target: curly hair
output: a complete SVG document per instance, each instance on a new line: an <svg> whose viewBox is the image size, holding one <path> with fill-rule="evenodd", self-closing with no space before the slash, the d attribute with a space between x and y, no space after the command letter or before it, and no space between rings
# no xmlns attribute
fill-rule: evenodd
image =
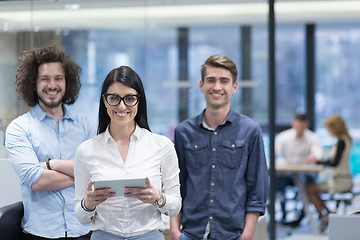
<svg viewBox="0 0 360 240"><path fill-rule="evenodd" d="M38 97L36 91L36 85L39 66L44 63L60 62L62 64L65 75L66 83L66 89L65 94L62 100L62 104L73 104L77 99L81 86L80 75L82 70L81 67L72 60L69 55L65 55L64 51L54 44L41 48L36 48L32 50L24 51L19 58L19 66L17 70L15 85L16 90L20 99L24 100L30 107L34 107L38 102Z"/></svg>

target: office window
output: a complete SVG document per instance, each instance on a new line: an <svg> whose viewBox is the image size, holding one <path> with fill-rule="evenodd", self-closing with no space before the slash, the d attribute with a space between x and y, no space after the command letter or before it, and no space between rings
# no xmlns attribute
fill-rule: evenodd
<svg viewBox="0 0 360 240"><path fill-rule="evenodd" d="M256 81L258 85L252 89L252 105L253 113L252 118L259 122L264 126L266 126L268 122L268 114L269 110L268 99L268 83L269 79L268 72L268 31L266 27L262 25L260 26L254 26L252 29L252 51L252 80Z"/></svg>
<svg viewBox="0 0 360 240"><path fill-rule="evenodd" d="M177 89L171 83L178 82L178 67L177 44L177 33L176 28L161 28L157 29L150 29L146 39L145 60L145 73L143 78L145 83L145 88L147 96L149 123L152 131L168 136L172 139L173 137L173 131L178 121L178 102Z"/></svg>
<svg viewBox="0 0 360 240"><path fill-rule="evenodd" d="M323 120L332 114L337 113L342 115L351 128L360 128L360 111L353 111L358 108L360 97L360 26L346 26L340 27L320 26L317 29L316 37L317 75L316 110L318 118L316 124L321 128Z"/></svg>
<svg viewBox="0 0 360 240"><path fill-rule="evenodd" d="M360 112L358 107L360 100L360 26L343 25L339 26L318 25L316 35L316 70L317 81L316 92L316 125L324 139L330 144L334 143L335 139L329 135L324 127L323 122L326 118L333 114L339 114L345 119L354 141L350 160L352 172L355 175L360 173Z"/></svg>
<svg viewBox="0 0 360 240"><path fill-rule="evenodd" d="M16 60L18 56L16 52L16 43L14 39L16 35L15 33L8 33L0 32L0 44L1 48L0 69L0 107L0 131L4 131L8 123L9 123L16 117L18 113L17 94L14 87L15 79L17 64ZM2 136L0 133L0 137Z"/></svg>
<svg viewBox="0 0 360 240"><path fill-rule="evenodd" d="M189 116L194 116L200 113L204 109L206 104L202 93L199 88L199 83L201 79L201 66L209 56L216 54L221 54L226 56L235 62L239 72L237 80L238 82L241 69L240 68L240 26L210 26L208 27L191 27L189 31L189 80L191 86L189 90ZM239 91L232 97L232 107L234 111L241 112L241 103L240 97L241 91Z"/></svg>
<svg viewBox="0 0 360 240"><path fill-rule="evenodd" d="M301 24L296 26L281 26L277 28L276 43L276 89L277 93L276 106L277 106L276 121L278 125L289 124L292 122L295 112L306 112L306 98L305 59L305 28Z"/></svg>
<svg viewBox="0 0 360 240"><path fill-rule="evenodd" d="M305 83L305 67L304 69L305 56L304 27L300 25L289 26L279 25L276 31L276 98L276 125L289 125L291 122L296 111L305 111ZM265 125L267 124L268 116L268 34L266 26L254 26L252 32L253 32L252 55L252 71L253 79L258 83L257 87L253 88L253 98L252 103L253 107L253 118Z"/></svg>
<svg viewBox="0 0 360 240"><path fill-rule="evenodd" d="M101 84L111 70L122 65L127 65L134 69L142 79L147 97L147 103L150 129L155 132L169 136L171 136L173 129L177 122L177 100L176 89L165 83L177 81L176 30L173 28L168 29L164 28L159 29L151 28L146 31L138 30L96 30L64 32L63 37L63 43L67 51L83 68L82 83L82 87L79 99L72 108L90 115L95 120L97 120L98 108L99 100L100 96Z"/></svg>

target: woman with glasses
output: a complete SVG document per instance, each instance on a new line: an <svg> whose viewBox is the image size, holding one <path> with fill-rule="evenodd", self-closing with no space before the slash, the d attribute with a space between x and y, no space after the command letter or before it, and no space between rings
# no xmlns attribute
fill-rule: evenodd
<svg viewBox="0 0 360 240"><path fill-rule="evenodd" d="M82 224L92 223L92 240L121 239L153 240L164 239L162 231L165 227L161 217L161 213L173 216L177 215L181 207L181 200L179 186L179 172L177 156L172 142L168 138L150 132L148 123L145 94L141 80L137 73L129 67L123 66L110 71L102 85L99 110L99 116L98 135L94 138L85 142L79 146L75 159L75 212ZM94 181L113 179L131 179L134 178L145 178L146 185L142 188L138 187L125 187L125 195L117 195L109 188L94 189Z"/></svg>

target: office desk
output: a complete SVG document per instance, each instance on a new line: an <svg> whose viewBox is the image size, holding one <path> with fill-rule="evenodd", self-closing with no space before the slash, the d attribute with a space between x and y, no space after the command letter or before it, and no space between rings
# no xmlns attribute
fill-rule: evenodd
<svg viewBox="0 0 360 240"><path fill-rule="evenodd" d="M277 164L276 163L275 168L278 173L289 173L287 172L294 173L317 173L324 169L322 165L310 164L294 164L280 163L282 164Z"/></svg>
<svg viewBox="0 0 360 240"><path fill-rule="evenodd" d="M320 165L310 164L300 164L296 165L294 164L280 163L282 164L277 164L275 165L275 169L277 173L292 173L292 176L294 180L294 182L298 188L303 202L305 214L309 218L312 229L315 235L316 234L320 234L320 231L311 212L309 207L310 203L305 189L305 184L299 175L301 173L316 173L320 172L323 168L324 167Z"/></svg>

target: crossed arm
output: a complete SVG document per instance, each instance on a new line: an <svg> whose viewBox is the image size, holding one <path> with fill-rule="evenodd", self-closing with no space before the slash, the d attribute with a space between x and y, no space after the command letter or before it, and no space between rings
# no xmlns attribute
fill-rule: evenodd
<svg viewBox="0 0 360 240"><path fill-rule="evenodd" d="M22 119L20 119L13 122L7 127L6 136L6 146L8 153L8 157L19 177L21 182L35 191L49 191L61 189L74 185L74 160L53 159L49 162L52 170L47 169L45 162L46 156L51 156L51 150L53 145L41 146L41 148L37 145L50 143L52 139L47 139L47 141L40 141L41 136L34 134L36 137L32 136L31 132L32 130L29 126L29 122Z"/></svg>
<svg viewBox="0 0 360 240"><path fill-rule="evenodd" d="M74 160L69 160L51 159L49 165L50 163L51 170L47 169L46 163L41 161L40 165L45 169L40 177L32 186L32 190L37 191L48 191L62 189L74 185Z"/></svg>

